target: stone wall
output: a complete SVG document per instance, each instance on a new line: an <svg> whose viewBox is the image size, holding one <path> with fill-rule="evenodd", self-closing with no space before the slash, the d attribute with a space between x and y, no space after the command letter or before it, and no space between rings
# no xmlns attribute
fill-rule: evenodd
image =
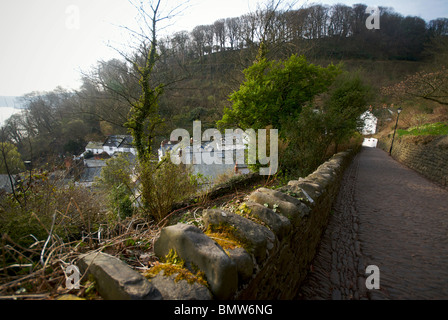
<svg viewBox="0 0 448 320"><path fill-rule="evenodd" d="M224 245L217 235L206 233L193 226L177 225L168 227L162 230L160 237L155 241L155 252L161 259L173 250L189 265L195 266L204 272L212 295L218 299L293 299L306 275L310 264L315 255L317 247L328 221L333 201L337 195L344 170L349 163L354 152L341 152L322 165L312 174L304 179L289 182L287 186L277 190L261 188L253 192L247 201L240 206L239 212L228 212L218 209L204 211L203 220L208 231L217 228L219 234L219 227L226 226L241 243L240 247L223 249ZM218 242L210 241L213 237ZM221 242L223 247L216 243Z"/></svg>
<svg viewBox="0 0 448 320"><path fill-rule="evenodd" d="M392 157L405 165L421 174L440 185L444 186L448 186L448 136L409 136L397 137L396 135L392 151ZM378 147L389 153L392 139L391 136L380 140Z"/></svg>
<svg viewBox="0 0 448 320"><path fill-rule="evenodd" d="M358 150L339 153L323 164L313 174L295 181L290 181L288 185L276 190L261 188L250 194L247 200L234 212L217 209L204 210L202 219L205 227L201 229L193 225L179 224L163 228L154 245L154 251L163 263L147 280L139 274L130 282L119 275L126 273L118 269L124 266L110 267L101 267L101 260L108 266L113 259L102 254L98 265L92 266L92 255L87 255L81 258L78 264L84 274L89 268L95 278L102 276L107 280L97 282L110 296L114 286L119 292L118 296L133 299L168 299L197 300L216 299L220 300L237 299L241 300L294 299L308 271L315 254L323 232L327 225L333 202L338 193L344 171L354 155ZM175 271L173 275L171 266L178 268L173 262L181 262L180 266L192 275L196 274L207 281L186 281L192 277L183 278L178 276L184 272ZM144 293L138 293L141 287Z"/></svg>

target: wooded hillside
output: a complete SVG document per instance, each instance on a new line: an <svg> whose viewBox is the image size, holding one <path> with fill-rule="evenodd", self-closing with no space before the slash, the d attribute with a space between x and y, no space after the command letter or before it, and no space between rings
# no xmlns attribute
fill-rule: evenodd
<svg viewBox="0 0 448 320"><path fill-rule="evenodd" d="M282 10L272 5L239 17L229 17L218 20L213 24L197 26L191 32L181 31L157 40L159 59L153 70L151 82L164 84L164 92L159 98L159 114L164 123L157 126L154 143L156 147L176 128L191 129L192 120L202 120L204 128L215 126L216 121L222 118L224 107L229 106L228 96L238 89L244 78L242 71L253 63L261 44L265 45L267 59L285 59L293 54L305 55L310 62L324 66L342 61L346 70L359 72L366 82L373 86L375 90L404 80L406 76L426 69L446 48L437 48L448 36L448 18L442 18L427 22L417 17L405 17L389 8L381 8L381 22L379 30L368 30L365 24L367 18L366 5L358 4L351 6L342 5L326 6L319 4L292 10ZM67 155L76 155L82 152L88 141L102 141L106 135L127 133L125 126L130 110L129 102L138 100L140 95L138 70L125 60L101 61L84 75L82 87L76 92L70 92L62 88L57 88L51 92L26 94L22 99L27 108L24 115L14 115L6 123L2 130L2 140L15 144L23 159L29 159L40 165L57 162ZM387 101L378 94L376 98L378 103Z"/></svg>

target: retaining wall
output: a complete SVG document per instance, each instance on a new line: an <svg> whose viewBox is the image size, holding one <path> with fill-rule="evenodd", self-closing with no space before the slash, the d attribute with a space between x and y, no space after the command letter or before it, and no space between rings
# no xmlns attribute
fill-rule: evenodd
<svg viewBox="0 0 448 320"><path fill-rule="evenodd" d="M183 267L194 273L199 272L208 284L196 281L187 283L187 279L168 273L168 269L161 268L157 275L150 278L148 287L142 276L130 284L130 288L126 289L126 279L118 279L114 284L120 292L131 291L121 296L142 299L219 299L249 299L253 300L274 299L294 299L308 271L315 254L323 232L327 225L333 202L338 193L344 171L357 151L350 150L334 155L331 159L320 166L313 174L295 181L290 181L288 185L276 190L261 188L250 194L247 201L240 205L236 213L212 208L203 212L203 220L206 232L192 225L178 224L164 228L154 243L154 252L163 261L183 261ZM88 267L86 261L92 260L92 256L86 255L80 259L79 266L85 271ZM145 290L143 294L136 294L136 283ZM107 292L111 292L113 285L107 285ZM114 259L104 258L109 263ZM99 266L91 270L102 270ZM104 270L96 274L103 276Z"/></svg>
<svg viewBox="0 0 448 320"><path fill-rule="evenodd" d="M429 179L443 186L448 186L448 136L404 136L402 137L395 137L395 139L392 151L392 157L410 168L420 173ZM392 139L391 136L380 140L378 146L380 148L389 153Z"/></svg>

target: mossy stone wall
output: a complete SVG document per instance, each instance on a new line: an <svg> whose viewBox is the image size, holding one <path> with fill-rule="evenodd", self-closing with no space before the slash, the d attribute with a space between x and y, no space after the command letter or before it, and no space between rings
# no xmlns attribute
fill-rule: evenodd
<svg viewBox="0 0 448 320"><path fill-rule="evenodd" d="M444 186L448 186L448 136L409 136L397 137L396 135L394 142L392 153L393 158L438 184ZM389 153L392 140L392 136L379 140L378 147Z"/></svg>

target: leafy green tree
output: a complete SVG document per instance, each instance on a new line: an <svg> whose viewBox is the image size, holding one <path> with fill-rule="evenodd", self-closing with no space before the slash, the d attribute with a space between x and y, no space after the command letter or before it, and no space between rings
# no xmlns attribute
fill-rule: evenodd
<svg viewBox="0 0 448 320"><path fill-rule="evenodd" d="M356 132L359 127L360 121L360 117L367 109L367 103L371 93L371 88L363 83L359 75L345 74L339 78L330 94L328 99L325 104L326 133L331 136L335 146L335 154L337 151L338 145L346 141Z"/></svg>
<svg viewBox="0 0 448 320"><path fill-rule="evenodd" d="M17 149L16 146L8 142L0 142L0 172L2 174L16 174L25 169L24 163L22 159L20 154Z"/></svg>
<svg viewBox="0 0 448 320"><path fill-rule="evenodd" d="M97 185L103 188L108 189L115 186L122 185L126 186L130 191L132 188L132 183L131 176L133 172L131 163L128 158L126 154L120 153L117 157L113 157L106 161L106 166L101 171L100 176L97 181Z"/></svg>
<svg viewBox="0 0 448 320"><path fill-rule="evenodd" d="M370 95L370 88L364 84L358 76L344 75L338 79L325 102L323 110L319 109L312 105L304 107L299 119L292 119L284 125L285 136L288 146L284 151L280 153L280 162L282 169L298 176L305 176L311 173L331 154L330 149L331 145L334 145L334 153L338 152L338 146L342 143L349 141L354 135L358 128L361 114L367 110L367 102Z"/></svg>
<svg viewBox="0 0 448 320"><path fill-rule="evenodd" d="M326 92L340 71L340 66L330 65L326 68L308 63L305 57L293 55L289 59L282 61L270 61L265 58L260 59L244 71L246 79L239 89L229 96L233 107L225 109L223 119L217 122L219 127L232 126L244 129L250 128L257 129L264 128L271 125L278 130L282 137L282 124L292 119L297 119L302 111L303 106L319 94Z"/></svg>
<svg viewBox="0 0 448 320"><path fill-rule="evenodd" d="M135 198L134 194L135 184L132 180L133 167L127 156L125 154L121 154L116 157L110 159L106 162L107 166L102 169L100 177L96 181L96 185L105 192L108 200L108 205L115 214L121 218L124 218L130 216L134 213L134 209L133 205Z"/></svg>
<svg viewBox="0 0 448 320"><path fill-rule="evenodd" d="M287 143L287 148L280 151L279 158L280 167L291 176L303 177L313 172L325 159L328 147L331 143L331 137L326 134L326 123L324 114L311 105L304 107L302 113L298 119L292 119L285 124L285 139Z"/></svg>

